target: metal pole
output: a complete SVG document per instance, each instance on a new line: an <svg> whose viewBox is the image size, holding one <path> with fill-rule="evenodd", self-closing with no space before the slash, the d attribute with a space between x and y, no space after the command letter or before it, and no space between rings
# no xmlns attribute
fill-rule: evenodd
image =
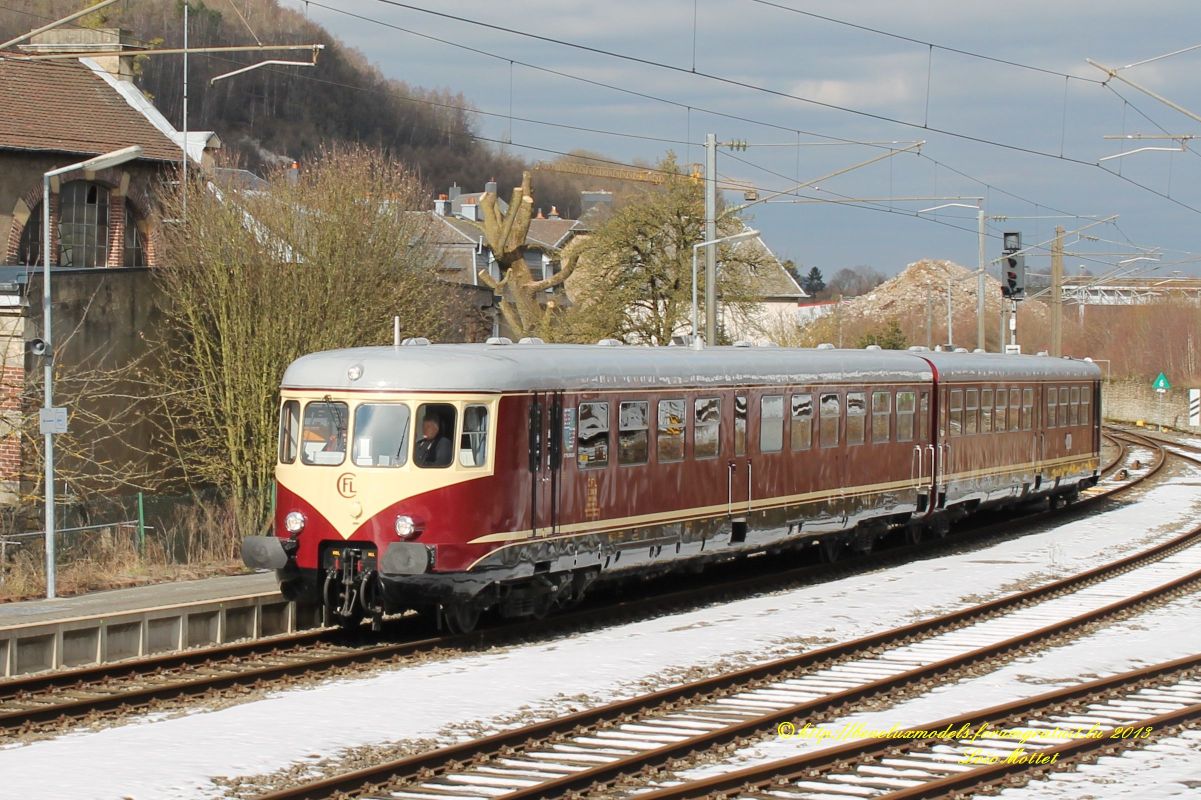
<svg viewBox="0 0 1201 800"><path fill-rule="evenodd" d="M183 35L184 50L183 55L183 91L182 106L183 158L182 181L182 219L186 225L188 185L188 54L189 0L185 0L183 11L184 26Z"/></svg>
<svg viewBox="0 0 1201 800"><path fill-rule="evenodd" d="M43 192L43 282L42 293L43 337L45 342L44 369L44 406L47 416L53 404L53 345L51 321L51 284L50 280L51 236L50 194L51 176L45 173ZM44 435L45 507L44 514L47 599L53 599L56 595L55 550L54 465L53 435L47 425Z"/></svg>
<svg viewBox="0 0 1201 800"><path fill-rule="evenodd" d="M933 301L931 287L927 283L926 290L926 328L927 348L932 349L934 345L932 334L932 309Z"/></svg>
<svg viewBox="0 0 1201 800"><path fill-rule="evenodd" d="M1052 356L1058 357L1062 355L1063 295L1062 289L1063 277L1063 256L1064 230L1063 226L1057 226L1051 254L1051 335L1050 352Z"/></svg>
<svg viewBox="0 0 1201 800"><path fill-rule="evenodd" d="M946 302L947 316L947 341L948 345L952 350L954 341L953 334L953 319L952 296L952 282L950 277L947 278L947 298Z"/></svg>
<svg viewBox="0 0 1201 800"><path fill-rule="evenodd" d="M145 543L145 522L144 493L140 490L137 495L137 547L139 555L144 555Z"/></svg>
<svg viewBox="0 0 1201 800"><path fill-rule="evenodd" d="M977 349L986 350L985 325L985 260L986 256L985 251L986 244L985 237L985 215L982 201L978 213L978 259L977 294Z"/></svg>
<svg viewBox="0 0 1201 800"><path fill-rule="evenodd" d="M706 134L705 211L705 241L712 241L717 238L716 215L716 187L717 183L716 164L716 153L717 145L715 133ZM705 340L711 346L717 342L716 327L716 251L711 247L706 250L705 273L706 284L705 289L706 317Z"/></svg>
<svg viewBox="0 0 1201 800"><path fill-rule="evenodd" d="M699 347L701 340L698 334L698 288L697 284L698 266L698 251L700 244L692 246L692 262L691 279L692 283L691 300L691 343L694 348Z"/></svg>

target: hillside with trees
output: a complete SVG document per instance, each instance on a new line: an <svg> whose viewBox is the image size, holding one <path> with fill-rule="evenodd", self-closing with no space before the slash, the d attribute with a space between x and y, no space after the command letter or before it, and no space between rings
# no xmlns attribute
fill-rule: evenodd
<svg viewBox="0 0 1201 800"><path fill-rule="evenodd" d="M295 10L281 6L278 0L238 0L237 9L225 0L191 1L189 47L254 44L254 35L269 44L325 43L316 68L276 66L262 68L210 85L211 77L269 58L306 59L308 53L287 55L252 53L194 55L189 62L189 129L218 131L228 152L241 166L257 171L296 159L305 162L327 144L358 144L382 151L414 171L429 191L445 191L452 182L476 192L492 177L503 187L519 185L526 162L475 138L476 131L466 98L452 89L415 87L385 76L362 55ZM177 0L125 0L76 23L92 27L119 27L129 30L137 42L149 48L177 48L183 45L183 4ZM137 84L174 125L182 127L182 56L139 58ZM81 0L11 0L0 7L0 39L6 39L78 10ZM578 210L579 178L551 173L537 173L538 207L558 205L563 215ZM589 188L610 188L602 181L588 180Z"/></svg>

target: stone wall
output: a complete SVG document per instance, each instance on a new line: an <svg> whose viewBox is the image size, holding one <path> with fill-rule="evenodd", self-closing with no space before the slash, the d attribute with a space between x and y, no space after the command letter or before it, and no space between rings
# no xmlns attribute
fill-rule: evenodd
<svg viewBox="0 0 1201 800"><path fill-rule="evenodd" d="M1113 380L1103 384L1103 413L1106 419L1132 423L1141 420L1146 422L1190 431L1201 432L1201 426L1189 426L1188 405L1188 386L1175 386L1161 395L1153 389L1149 381L1125 381Z"/></svg>

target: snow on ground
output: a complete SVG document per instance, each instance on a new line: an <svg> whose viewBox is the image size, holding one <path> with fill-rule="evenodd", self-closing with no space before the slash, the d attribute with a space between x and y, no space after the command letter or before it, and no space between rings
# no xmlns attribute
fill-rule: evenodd
<svg viewBox="0 0 1201 800"><path fill-rule="evenodd" d="M1190 528L1201 510L1194 470L1176 481L1147 491L1141 502L974 551L936 557L807 587L538 643L390 670L359 680L340 680L303 690L282 691L261 701L169 719L153 717L119 728L76 732L59 738L0 750L0 798L61 797L116 798L135 800L220 797L223 792L210 778L264 773L329 756L344 748L445 735L449 727L485 723L526 710L546 718L580 706L582 694L594 701L636 695L682 671L726 659L762 659L798 649L797 641L845 640L1011 591L1014 587L1087 568ZM1082 669L1092 674L1120 654L1104 647ZM986 699L977 692L970 709Z"/></svg>
<svg viewBox="0 0 1201 800"><path fill-rule="evenodd" d="M950 684L886 709L859 713L821 723L821 728L835 733L856 722L866 729L924 727L926 723L1001 704L1023 696L1033 696L1086 681L1201 652L1201 628L1195 624L1201 609L1201 596L1190 595L1150 612L1118 622L1092 635L1053 649L1029 654L985 676ZM1201 731L1164 739L1149 747L1102 759L1097 766L1082 766L1079 773L1069 773L1003 793L1005 800L1063 800L1194 797L1201 795ZM695 779L798 755L802 751L823 749L850 741L797 737L785 739L775 738L739 753L736 757L683 773L681 777ZM1192 788L1186 792L1183 788L1191 780ZM798 730L805 720L795 720Z"/></svg>

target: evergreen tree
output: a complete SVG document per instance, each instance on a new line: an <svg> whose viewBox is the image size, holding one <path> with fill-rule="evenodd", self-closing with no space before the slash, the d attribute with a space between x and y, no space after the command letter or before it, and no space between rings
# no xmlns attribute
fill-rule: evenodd
<svg viewBox="0 0 1201 800"><path fill-rule="evenodd" d="M811 296L815 296L826 288L824 278L819 268L813 266L801 282L801 286L804 291Z"/></svg>

